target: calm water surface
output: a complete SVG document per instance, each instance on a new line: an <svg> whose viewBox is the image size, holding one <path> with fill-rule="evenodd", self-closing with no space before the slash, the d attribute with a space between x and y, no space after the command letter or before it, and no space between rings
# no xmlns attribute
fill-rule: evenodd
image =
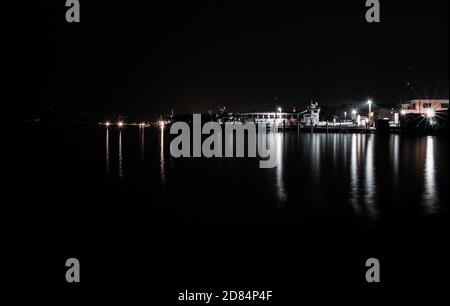
<svg viewBox="0 0 450 306"><path fill-rule="evenodd" d="M313 134L279 133L275 135L278 166L272 169L259 169L257 158L172 158L169 152L170 135L166 129L104 129L85 136L91 139L74 139L73 141L84 141L95 144L94 148L87 149L83 154L89 154L90 158L79 156L79 161L104 158L103 164L99 161L91 166L96 168L99 181L105 179L112 185L138 185L140 192L155 195L166 200L181 196L185 201L197 199L201 202L208 198L208 205L229 207L234 210L240 206L267 209L305 211L325 214L340 213L373 221L394 217L425 217L432 214L439 214L447 210L448 190L448 144L444 139L433 136L407 137L396 134L385 136L358 134ZM279 215L265 216L264 220L277 219ZM195 201L187 206L195 210Z"/></svg>
<svg viewBox="0 0 450 306"><path fill-rule="evenodd" d="M279 133L275 134L278 167L260 170L257 158L172 158L169 151L170 137L167 129L153 128L139 129L135 128L61 127L57 128L30 128L23 131L16 160L18 169L13 178L26 192L15 194L18 203L15 221L15 228L24 229L21 242L31 251L41 249L50 266L75 252L90 262L92 279L114 279L104 261L109 258L109 264L121 263L119 270L130 279L148 270L188 282L188 275L203 275L202 279L219 279L231 273L245 277L255 276L256 281L284 279L283 271L296 271L310 279L331 268L325 265L330 255L337 256L342 265L336 266L335 273L349 274L349 279L359 280L361 265L368 256L388 258L398 281L410 272L406 267L418 259L436 263L439 256L444 257L448 212L448 143L446 139L434 136L409 137L398 135ZM270 279L260 274L271 270ZM253 274L245 274L253 266ZM153 263L143 267L142 262Z"/></svg>

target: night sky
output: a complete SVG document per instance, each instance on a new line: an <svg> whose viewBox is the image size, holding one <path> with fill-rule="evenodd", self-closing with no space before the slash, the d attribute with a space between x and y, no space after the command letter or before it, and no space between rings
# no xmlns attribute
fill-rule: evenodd
<svg viewBox="0 0 450 306"><path fill-rule="evenodd" d="M448 98L449 44L448 1L381 1L381 23L367 23L365 19L365 0L352 1L334 1L252 2L210 1L202 3L191 1L178 2L166 1L157 4L152 1L124 1L120 3L108 1L81 1L81 23L66 23L65 18L65 1L52 1L35 8L29 7L27 23L20 31L20 63L25 89L17 95L26 112L40 112L49 108L81 112L146 116L156 116L172 109L178 113L215 111L220 104L236 111L242 111L273 106L275 96L284 107L306 105L311 99L330 106L363 101L370 97L377 103L395 103L415 96ZM415 90L407 86L408 81Z"/></svg>

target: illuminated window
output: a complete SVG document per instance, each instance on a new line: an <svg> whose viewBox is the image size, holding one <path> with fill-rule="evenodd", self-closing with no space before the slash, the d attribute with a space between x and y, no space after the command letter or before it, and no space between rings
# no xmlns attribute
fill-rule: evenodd
<svg viewBox="0 0 450 306"><path fill-rule="evenodd" d="M414 103L410 103L412 104L408 104L403 108L410 110L414 110L416 108L416 104Z"/></svg>

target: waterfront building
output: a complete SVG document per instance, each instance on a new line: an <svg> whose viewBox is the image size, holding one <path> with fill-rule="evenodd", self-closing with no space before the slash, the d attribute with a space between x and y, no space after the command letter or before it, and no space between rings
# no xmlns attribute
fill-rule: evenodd
<svg viewBox="0 0 450 306"><path fill-rule="evenodd" d="M447 112L449 107L449 100L439 99L441 100L425 99L418 99L414 100L406 101L401 103L401 112L403 115L414 114L420 114L426 116L433 115L438 112Z"/></svg>
<svg viewBox="0 0 450 306"><path fill-rule="evenodd" d="M415 99L417 100L412 100L401 103L401 114L403 118L402 120L406 126L422 126L425 122L426 126L431 126L443 128L443 127L448 126L448 120L449 100L441 99Z"/></svg>
<svg viewBox="0 0 450 306"><path fill-rule="evenodd" d="M276 111L268 112L259 112L237 113L235 115L236 119L242 122L253 122L257 124L262 123L268 125L268 126L274 124L279 128L293 128L299 125L302 127L311 126L315 126L319 124L320 108L317 103L310 103L306 110L298 112L294 110L295 111L289 112L283 112L280 108Z"/></svg>

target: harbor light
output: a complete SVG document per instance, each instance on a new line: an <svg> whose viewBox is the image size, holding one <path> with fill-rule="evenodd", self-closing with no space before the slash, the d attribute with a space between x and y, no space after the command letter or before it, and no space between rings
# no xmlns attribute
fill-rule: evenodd
<svg viewBox="0 0 450 306"><path fill-rule="evenodd" d="M121 121L120 120L117 124L118 127L123 127L124 125L125 124Z"/></svg>
<svg viewBox="0 0 450 306"><path fill-rule="evenodd" d="M428 109L426 112L427 117L429 118L433 118L435 115L435 111L432 109Z"/></svg>
<svg viewBox="0 0 450 306"><path fill-rule="evenodd" d="M367 102L369 106L369 117L371 113L372 100L369 99Z"/></svg>
<svg viewBox="0 0 450 306"><path fill-rule="evenodd" d="M164 127L165 125L165 121L164 120L160 120L158 123L160 127Z"/></svg>
<svg viewBox="0 0 450 306"><path fill-rule="evenodd" d="M352 109L351 113L352 115L352 119L353 121L357 120L357 110L356 109Z"/></svg>
<svg viewBox="0 0 450 306"><path fill-rule="evenodd" d="M108 121L107 121L103 124L108 127L110 126L110 122Z"/></svg>

